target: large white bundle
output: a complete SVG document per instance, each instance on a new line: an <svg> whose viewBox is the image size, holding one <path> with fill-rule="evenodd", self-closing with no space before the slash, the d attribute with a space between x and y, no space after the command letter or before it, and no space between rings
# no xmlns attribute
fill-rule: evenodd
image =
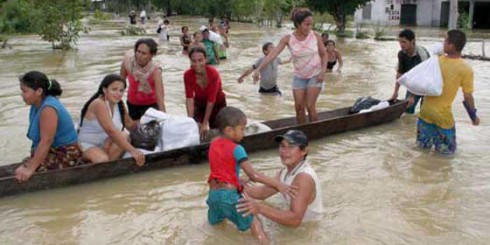
<svg viewBox="0 0 490 245"><path fill-rule="evenodd" d="M406 87L408 91L414 94L422 96L440 96L442 93L443 83L438 56L434 56L419 64L406 73L401 76L397 81L400 84Z"/></svg>
<svg viewBox="0 0 490 245"><path fill-rule="evenodd" d="M205 26L204 25L200 27L200 31L202 32L203 30L208 29L209 33L210 33L209 37L209 41L210 40L221 45L223 44L223 41L220 35L220 34L217 33L211 30Z"/></svg>

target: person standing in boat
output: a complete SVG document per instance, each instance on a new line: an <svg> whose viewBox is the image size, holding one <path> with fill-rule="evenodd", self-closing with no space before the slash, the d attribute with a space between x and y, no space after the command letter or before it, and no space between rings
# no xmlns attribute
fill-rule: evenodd
<svg viewBox="0 0 490 245"><path fill-rule="evenodd" d="M341 73L341 70L343 66L343 61L341 53L337 50L335 46L336 46L334 41L332 40L328 40L327 43L326 47L327 59L327 63L326 72L332 72L334 67L337 63L339 64L337 70L338 73Z"/></svg>
<svg viewBox="0 0 490 245"><path fill-rule="evenodd" d="M285 184L297 187L295 198L290 198L289 196L281 195L281 207L277 208L262 202L258 202L253 199L264 200L278 192L276 189L265 185L259 186L246 185L244 189L245 197L239 200L239 205L237 205L237 211L245 214L246 218L250 215L262 215L273 221L286 226L297 227L304 222L315 221L321 220L323 216L323 209L321 185L316 173L306 159L308 152L308 138L302 131L296 130L289 130L284 134L275 137L275 141L279 143L279 153L282 163L285 167L280 170L276 175L276 179Z"/></svg>
<svg viewBox="0 0 490 245"><path fill-rule="evenodd" d="M97 91L85 104L81 112L79 134L79 143L83 152L82 159L95 163L117 160L127 151L135 158L137 165L142 166L145 160L144 154L129 143L128 136L123 132L124 128L134 129L137 126L129 116L122 100L126 86L126 82L119 75L111 74L104 77Z"/></svg>
<svg viewBox="0 0 490 245"><path fill-rule="evenodd" d="M40 172L50 170L65 168L83 164L82 157L82 153L77 142L77 135L71 115L57 97L63 93L60 84L55 80L49 80L46 75L38 71L30 71L20 77L20 87L22 99L26 104L31 106L29 116L29 125L27 136L32 142L30 157L26 158L22 163L15 171L16 179L20 181L27 181L32 175L36 171Z"/></svg>
<svg viewBox="0 0 490 245"><path fill-rule="evenodd" d="M310 122L317 121L318 117L316 107L316 101L323 87L326 64L326 54L325 47L320 36L312 30L313 18L313 14L309 9L303 8L292 10L291 18L296 29L293 33L287 35L282 38L276 48L271 52L268 55L255 71L253 77L255 81L259 81L260 76L260 72L282 52L287 45L292 55L292 59L294 67L293 78L293 94L295 105L297 124L307 123L305 109L308 111L308 117Z"/></svg>
<svg viewBox="0 0 490 245"><path fill-rule="evenodd" d="M188 116L194 118L199 125L200 134L202 139L206 136L209 129L217 128L216 117L220 110L226 106L226 100L225 95L222 89L222 85L220 76L217 70L213 67L206 64L207 60L207 57L205 49L201 47L192 47L189 53L189 57L191 62L191 68L186 71L183 76L184 80L186 101L186 108Z"/></svg>
<svg viewBox="0 0 490 245"><path fill-rule="evenodd" d="M127 53L121 65L120 74L123 80L128 79L129 84L127 102L128 109L131 119L138 121L149 107L165 112L164 95L164 89L162 77L162 69L161 65L153 60L153 58L157 52L157 44L152 38L143 38L136 41L134 48L134 52Z"/></svg>
<svg viewBox="0 0 490 245"><path fill-rule="evenodd" d="M222 222L227 219L235 224L240 231L244 231L251 229L253 235L258 239L261 244L267 243L268 239L257 216L249 216L245 217L237 211L236 206L239 200L242 196L242 191L243 187L240 182L240 168L253 181L264 183L274 190L279 191L285 195L294 197L296 193L294 188L275 179L257 172L249 161L246 151L239 143L243 138L245 127L247 123L247 116L240 110L233 107L225 107L219 113L217 117L217 122L220 135L212 141L208 154L209 160L210 174L208 178L209 190L208 198L206 202L208 206L208 221L212 226Z"/></svg>

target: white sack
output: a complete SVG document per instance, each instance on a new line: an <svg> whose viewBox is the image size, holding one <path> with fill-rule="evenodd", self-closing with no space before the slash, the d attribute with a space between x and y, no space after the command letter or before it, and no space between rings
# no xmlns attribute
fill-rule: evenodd
<svg viewBox="0 0 490 245"><path fill-rule="evenodd" d="M439 63L439 56L434 56L419 64L406 73L401 76L397 81L400 84L406 87L408 91L414 94L422 96L440 96L442 93L443 83L442 76Z"/></svg>

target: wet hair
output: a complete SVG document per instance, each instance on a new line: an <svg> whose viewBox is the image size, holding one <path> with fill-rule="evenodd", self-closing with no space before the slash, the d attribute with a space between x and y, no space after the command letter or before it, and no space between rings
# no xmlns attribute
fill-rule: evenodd
<svg viewBox="0 0 490 245"><path fill-rule="evenodd" d="M195 52L199 53L203 53L204 57L207 58L206 52L204 48L199 46L194 46L196 47L192 47L189 52L188 57L191 58L192 54L197 53Z"/></svg>
<svg viewBox="0 0 490 245"><path fill-rule="evenodd" d="M274 45L273 44L272 42L267 42L263 44L262 49L263 53L265 54L265 52L270 45Z"/></svg>
<svg viewBox="0 0 490 245"><path fill-rule="evenodd" d="M166 19L162 22L165 24L169 24L170 23L169 20Z"/></svg>
<svg viewBox="0 0 490 245"><path fill-rule="evenodd" d="M103 95L104 93L103 89L106 88L106 89L113 83L117 81L121 82L124 84L124 88L128 87L127 86L126 82L121 76L114 74L109 74L104 77L99 86L97 91L84 105L81 111L80 122L79 127L81 127L85 116L89 106L93 101ZM124 122L125 114L124 105L122 101L122 100L117 103L119 112L120 112L121 117L121 121L123 126L121 130L123 130L125 126L125 120Z"/></svg>
<svg viewBox="0 0 490 245"><path fill-rule="evenodd" d="M186 26L182 26L181 30L183 33L184 29L188 29L188 27Z"/></svg>
<svg viewBox="0 0 490 245"><path fill-rule="evenodd" d="M136 52L138 48L141 44L145 44L149 47L150 51L151 54L154 55L156 54L158 49L157 48L158 44L151 38L141 38L140 40L139 38L135 44L134 48L134 52Z"/></svg>
<svg viewBox="0 0 490 245"><path fill-rule="evenodd" d="M221 133L223 133L226 127L235 127L243 123L246 119L246 115L239 109L234 107L228 106L226 106L219 111L216 118L218 129Z"/></svg>
<svg viewBox="0 0 490 245"><path fill-rule="evenodd" d="M295 28L299 27L302 22L308 17L313 16L313 13L307 8L295 8L297 9L293 9L291 13L291 21L293 21Z"/></svg>
<svg viewBox="0 0 490 245"><path fill-rule="evenodd" d="M447 33L447 42L455 46L456 51L461 52L465 46L466 42L466 35L463 31L457 30L449 30Z"/></svg>
<svg viewBox="0 0 490 245"><path fill-rule="evenodd" d="M410 29L405 29L401 31L398 35L399 38L404 38L410 41L414 40L415 38L415 33Z"/></svg>
<svg viewBox="0 0 490 245"><path fill-rule="evenodd" d="M60 85L57 81L53 79L49 80L47 76L43 73L38 71L30 71L19 77L19 81L24 85L34 90L41 88L42 90L43 97L52 96L60 96L63 92Z"/></svg>
<svg viewBox="0 0 490 245"><path fill-rule="evenodd" d="M336 44L335 41L331 40L328 40L326 43L327 46L329 43L332 43L335 48Z"/></svg>

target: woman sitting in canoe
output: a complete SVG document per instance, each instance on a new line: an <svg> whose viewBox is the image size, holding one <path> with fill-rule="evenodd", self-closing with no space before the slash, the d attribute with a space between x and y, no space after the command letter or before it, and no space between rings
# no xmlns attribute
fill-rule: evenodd
<svg viewBox="0 0 490 245"><path fill-rule="evenodd" d="M184 74L185 91L187 112L189 117L193 117L199 125L199 127L201 138L205 137L210 128L213 129L217 128L216 121L216 116L220 110L226 106L225 94L223 93L221 81L218 71L213 67L209 65L206 65L207 59L205 49L201 47L192 47L189 53L189 57L191 62L191 68L187 70Z"/></svg>
<svg viewBox="0 0 490 245"><path fill-rule="evenodd" d="M59 83L54 80L49 80L46 75L38 71L31 71L20 77L20 86L22 99L26 104L31 106L29 116L29 125L27 136L32 141L31 156L25 159L21 165L15 171L16 178L20 181L27 181L35 171L45 171L55 169L60 169L77 165L82 164L81 158L82 153L77 143L77 136L73 121L69 113L57 97L63 93Z"/></svg>
<svg viewBox="0 0 490 245"><path fill-rule="evenodd" d="M129 152L135 159L137 164L140 166L144 164L145 158L144 154L129 143L127 135L122 131L125 127L133 129L136 125L129 116L122 100L126 86L124 79L117 75L111 74L104 77L97 91L85 104L82 110L80 119L79 142L83 152L83 159L96 163L120 159L125 151Z"/></svg>

